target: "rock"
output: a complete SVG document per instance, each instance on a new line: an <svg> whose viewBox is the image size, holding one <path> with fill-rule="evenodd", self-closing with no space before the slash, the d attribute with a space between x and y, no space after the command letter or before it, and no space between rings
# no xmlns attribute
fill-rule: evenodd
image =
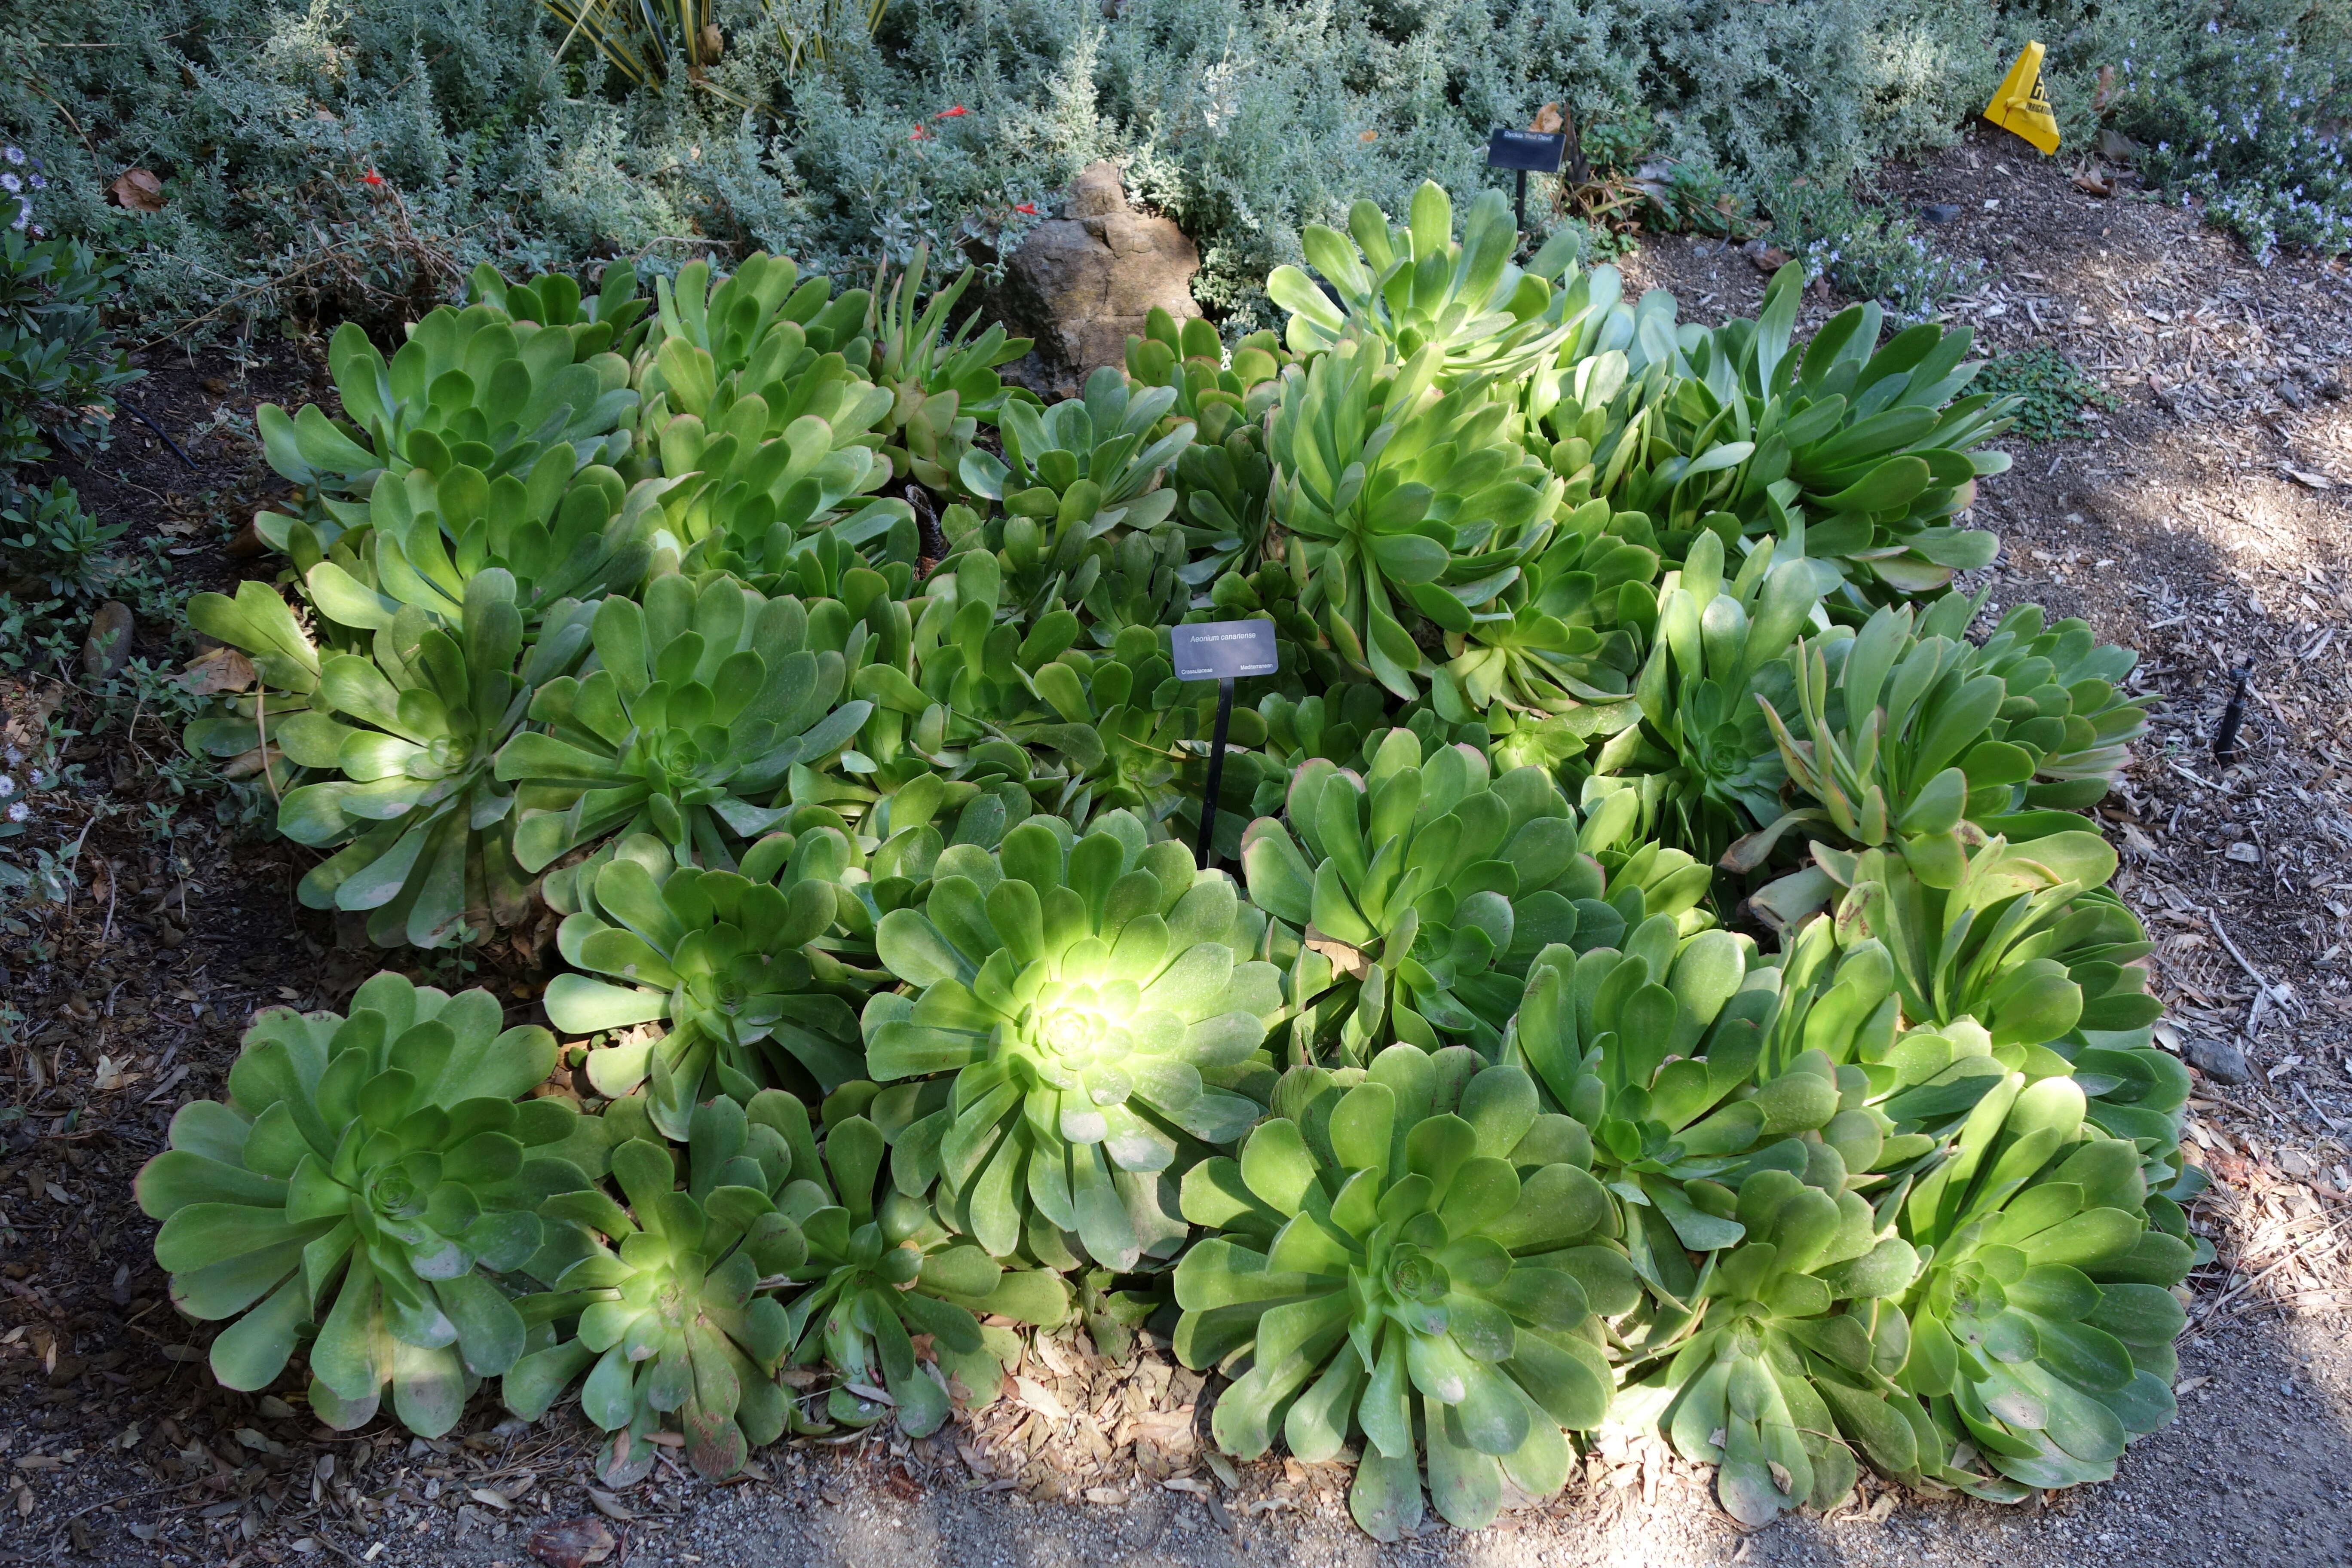
<svg viewBox="0 0 2352 1568"><path fill-rule="evenodd" d="M1918 210L1921 216L1930 224L1944 225L1954 222L1961 216L1962 208L1958 204L1948 203L1927 203L1921 205Z"/></svg>
<svg viewBox="0 0 2352 1568"><path fill-rule="evenodd" d="M1201 267L1197 249L1171 219L1136 213L1128 204L1116 164L1100 160L1085 167L1073 183L1061 217L1037 225L1010 258L1003 297L1005 310L1034 339L1043 357L1080 374L1097 366L1124 364L1127 338L1142 333L1149 311L1158 306L1181 321L1202 314L1190 294L1190 280Z"/></svg>
<svg viewBox="0 0 2352 1568"><path fill-rule="evenodd" d="M2242 1053L2235 1047L2221 1040L2191 1037L2185 1044L2183 1054L2188 1062L2209 1079L2225 1085L2242 1085L2252 1080L2252 1069Z"/></svg>
<svg viewBox="0 0 2352 1568"><path fill-rule="evenodd" d="M2251 841L2241 840L2229 846L2224 852L2224 858L2233 862L2252 865L2260 863L2262 858L2260 848Z"/></svg>
<svg viewBox="0 0 2352 1568"><path fill-rule="evenodd" d="M1777 247L1767 246L1760 249L1749 253L1749 258L1758 270L1768 275L1775 273L1789 263L1790 258L1786 251Z"/></svg>
<svg viewBox="0 0 2352 1568"><path fill-rule="evenodd" d="M131 611L119 601L104 601L93 616L81 654L83 674L94 679L107 679L121 672L130 656L134 623Z"/></svg>
<svg viewBox="0 0 2352 1568"><path fill-rule="evenodd" d="M616 1538L602 1520L590 1516L580 1516L542 1525L530 1537L529 1549L532 1555L551 1568L583 1568L609 1559L616 1547Z"/></svg>

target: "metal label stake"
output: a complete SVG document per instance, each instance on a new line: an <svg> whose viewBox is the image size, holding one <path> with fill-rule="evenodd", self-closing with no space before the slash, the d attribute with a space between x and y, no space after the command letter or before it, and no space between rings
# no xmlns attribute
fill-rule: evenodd
<svg viewBox="0 0 2352 1568"><path fill-rule="evenodd" d="M1217 679L1219 690L1196 847L1196 864L1205 870L1214 862L1213 835L1236 679L1276 673L1278 667L1274 626L1270 620L1241 621L1181 625L1171 628L1171 654L1176 679L1186 681Z"/></svg>
<svg viewBox="0 0 2352 1568"><path fill-rule="evenodd" d="M1517 228L1523 236L1527 233L1525 205L1528 173L1558 174L1566 159L1568 138L1564 132L1549 133L1497 127L1491 132L1486 152L1487 166L1517 171L1515 210Z"/></svg>

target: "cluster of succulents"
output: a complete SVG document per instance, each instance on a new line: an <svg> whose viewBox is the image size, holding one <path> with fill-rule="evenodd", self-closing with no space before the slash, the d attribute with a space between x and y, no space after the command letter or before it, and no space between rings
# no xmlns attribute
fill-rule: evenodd
<svg viewBox="0 0 2352 1568"><path fill-rule="evenodd" d="M1112 1355L1149 1335L1224 1385L1211 1430L1234 1457L1358 1458L1350 1509L1381 1539L1555 1491L1603 1421L1643 1425L1716 1469L1723 1506L1748 1524L1845 1496L1865 1466L1907 1485L2000 1500L2109 1476L2125 1444L2167 1421L2200 1173L2179 1146L2187 1069L2157 1042L2144 930L2108 886L2118 862L2090 816L2147 721L2128 654L2026 605L1972 633L1985 603L1949 587L1991 542L1959 524L2008 406L1969 395L1968 337L1850 310L1795 345L1796 270L1769 288L1760 319L1706 330L1548 249L1522 269L1499 196L1454 220L1433 184L1398 227L1364 203L1270 289L1290 326L1234 342L1156 313L1126 358L1050 407L996 374L1027 345L952 316L967 279L924 294L924 265L845 293L771 256L659 281L477 279L388 360L347 326L331 358L349 418L264 409L264 448L301 500L258 525L292 569L190 604L195 627L244 651L252 671L186 738L278 795L280 830L328 853L301 888L388 945L554 940L542 1027L507 1028L499 1002L378 975L339 1014L260 1016L221 1101L186 1105L138 1185L181 1311L216 1322L215 1375L256 1390L301 1359L321 1418L448 1431L480 1383L527 1420L570 1398L604 1432L604 1481L641 1479L666 1445L717 1478L764 1442L891 1421L919 1437L992 1400L1024 1335L1077 1321ZM1242 616L1272 623L1280 668L1219 694L1176 676L1168 626Z"/></svg>

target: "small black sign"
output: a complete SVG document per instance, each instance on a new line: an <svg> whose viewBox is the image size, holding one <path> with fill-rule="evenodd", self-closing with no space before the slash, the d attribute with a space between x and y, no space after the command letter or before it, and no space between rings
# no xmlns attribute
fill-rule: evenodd
<svg viewBox="0 0 2352 1568"><path fill-rule="evenodd" d="M1564 132L1549 133L1496 127L1491 133L1486 160L1490 167L1543 174L1558 174L1566 157L1567 137Z"/></svg>
<svg viewBox="0 0 2352 1568"><path fill-rule="evenodd" d="M1181 680L1226 679L1277 673L1278 668L1274 625L1269 621L1254 619L1229 622L1180 625L1171 628L1175 677Z"/></svg>

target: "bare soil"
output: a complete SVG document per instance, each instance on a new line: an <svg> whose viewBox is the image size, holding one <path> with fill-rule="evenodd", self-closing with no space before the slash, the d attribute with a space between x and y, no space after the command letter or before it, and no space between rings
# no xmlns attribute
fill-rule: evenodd
<svg viewBox="0 0 2352 1568"><path fill-rule="evenodd" d="M2267 271L2187 213L2138 198L2095 199L2014 140L1981 136L1924 166L1884 171L1884 195L1963 208L1935 242L1989 262L1987 284L1950 310L1996 353L2053 343L2117 398L2089 440L2011 444L2015 469L1984 485L1977 515L2007 542L1989 577L1996 607L2037 601L2143 653L2139 678L2164 699L2125 788L2102 810L2126 857L2119 885L2150 926L2175 1045L2198 1058L2216 1041L2245 1052L2249 1082L2200 1077L2189 1131L2217 1185L2196 1216L2216 1246L2183 1348L2182 1420L2130 1450L2118 1480L2007 1508L1920 1499L1868 1482L1847 1507L1743 1535L1713 1506L1704 1476L1639 1436L1602 1433L1563 1496L1471 1536L1435 1524L1400 1547L1378 1548L1346 1520L1344 1468L1213 1459L1199 1439L1211 1392L1155 1352L1112 1366L1078 1337L1034 1348L999 1405L921 1444L887 1434L772 1448L735 1485L709 1487L671 1469L622 1498L591 1492L592 1435L573 1415L521 1429L485 1397L452 1438L425 1444L389 1428L328 1434L287 1399L218 1391L200 1362L207 1334L173 1316L128 1186L180 1101L218 1091L247 1016L262 1005L338 1005L381 955L337 945L331 923L293 902L303 852L263 836L201 826L157 841L127 807L168 793L152 765L172 737L151 717L65 742L86 783L41 795L30 845L80 847L73 903L28 914L29 936L0 936L0 995L26 1017L0 1060L10 1103L0 1119L0 1562L457 1563L520 1568L537 1529L567 1518L614 1563L1039 1564L1437 1562L1489 1564L1998 1564L2001 1568L2319 1563L2352 1561L2352 1283L2345 1237L2352 1214L2352 283L2341 265L2287 258ZM194 458L194 473L134 422L81 488L95 508L170 544L188 582L225 586L247 568L226 546L271 480L245 433L255 400L320 395L317 343L254 364L152 358L135 400ZM1627 259L1630 283L1674 288L1691 320L1755 311L1764 278L1742 254L1667 237ZM70 662L31 683L0 679L0 755L21 780L52 720L89 729L99 712ZM531 1014L534 977L445 961L419 979L501 986L519 1022ZM2239 667L2252 671L2237 761L2223 767L2210 744ZM186 658L163 627L140 628L141 656Z"/></svg>

